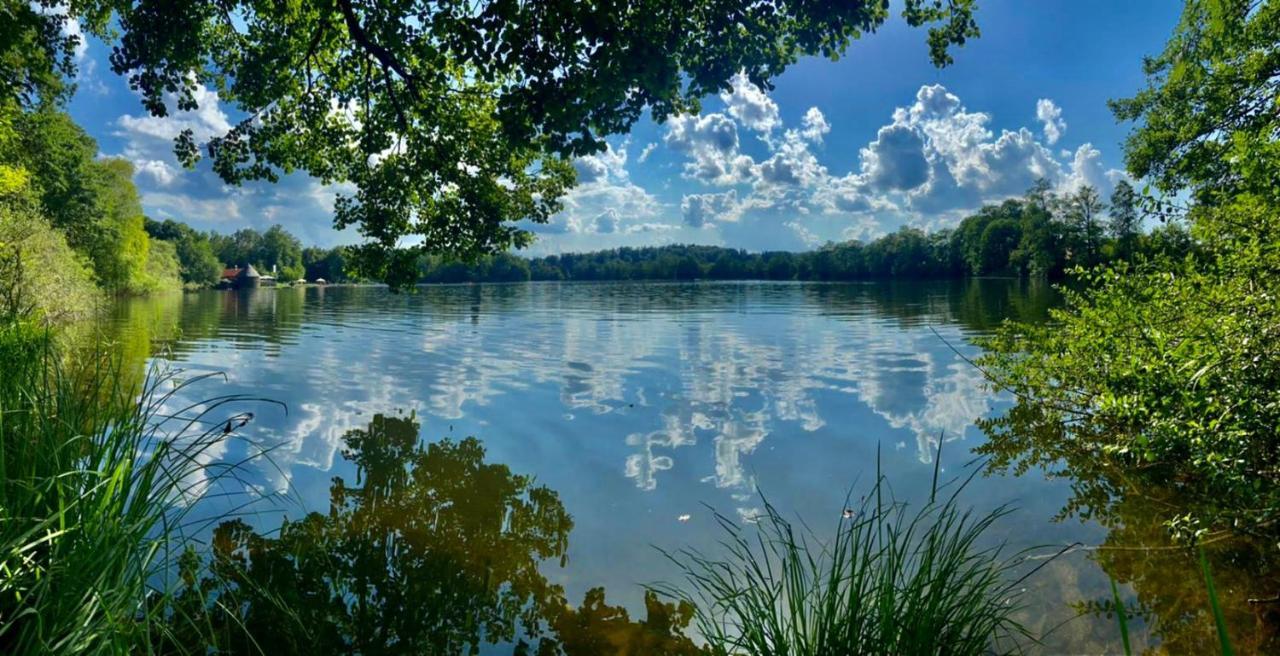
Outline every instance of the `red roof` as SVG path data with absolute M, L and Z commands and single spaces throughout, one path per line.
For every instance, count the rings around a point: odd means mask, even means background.
M 222 279 L 234 278 L 240 273 L 241 269 L 239 268 L 225 268 L 222 273 Z

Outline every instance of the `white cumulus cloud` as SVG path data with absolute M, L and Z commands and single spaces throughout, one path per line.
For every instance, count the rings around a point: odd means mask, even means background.
M 1037 101 L 1036 108 L 1037 120 L 1042 122 L 1045 139 L 1048 145 L 1056 144 L 1068 126 L 1062 116 L 1062 110 L 1051 99 L 1043 98 Z
M 781 124 L 778 106 L 762 89 L 750 81 L 745 73 L 739 72 L 730 79 L 731 90 L 722 92 L 720 97 L 727 107 L 729 114 L 744 126 L 757 132 L 767 133 L 773 130 Z
M 799 134 L 804 138 L 815 143 L 820 143 L 830 131 L 831 127 L 824 115 L 817 107 L 810 107 L 807 111 L 802 120 L 802 126 Z
M 572 163 L 578 175 L 578 183 L 563 199 L 564 209 L 546 224 L 531 224 L 528 229 L 544 235 L 593 234 L 612 234 L 625 233 L 631 222 L 651 220 L 658 215 L 661 206 L 653 195 L 630 180 L 627 168 L 629 144 L 625 142 L 619 146 L 607 145 L 604 151 L 575 159 Z
M 1062 191 L 1089 184 L 1108 194 L 1120 172 L 1104 167 L 1100 153 L 1090 145 L 1061 155 L 1050 148 L 1066 128 L 1059 107 L 1044 99 L 1037 108 L 1046 133 L 1026 128 L 993 130 L 993 115 L 968 109 L 958 96 L 941 85 L 922 85 L 911 103 L 898 107 L 877 131 L 875 139 L 860 149 L 852 171 L 832 173 L 813 150 L 833 129 L 824 112 L 812 106 L 797 125 L 787 130 L 770 96 L 740 75 L 733 80 L 733 92 L 721 95 L 727 109 L 722 113 L 677 117 L 668 128 L 665 143 L 686 156 L 685 176 L 721 189 L 713 193 L 684 194 L 680 203 L 681 217 L 687 226 L 712 228 L 733 245 L 770 248 L 807 246 L 826 239 L 870 238 L 909 224 L 932 230 L 950 226 L 982 205 L 1021 195 L 1040 177 Z M 756 159 L 742 152 L 739 130 L 758 131 L 767 154 Z
M 754 163 L 750 157 L 740 152 L 737 125 L 730 117 L 719 113 L 699 116 L 683 115 L 673 117 L 669 122 L 664 142 L 669 148 L 688 155 L 691 161 L 687 162 L 684 169 L 684 176 L 710 184 L 729 185 L 745 181 L 751 173 Z
M 861 151 L 862 171 L 869 185 L 879 191 L 904 191 L 914 189 L 929 181 L 929 164 L 926 158 L 924 136 L 918 130 L 906 125 L 895 124 L 879 128 L 876 140 Z
M 696 229 L 717 221 L 730 221 L 735 220 L 735 214 L 738 204 L 738 197 L 735 190 L 719 193 L 697 194 L 684 195 L 681 204 L 682 217 L 686 225 Z

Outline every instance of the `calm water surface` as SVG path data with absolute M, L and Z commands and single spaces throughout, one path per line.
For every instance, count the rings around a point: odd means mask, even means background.
M 114 323 L 123 348 L 138 358 L 159 358 L 186 373 L 225 372 L 225 377 L 182 392 L 193 400 L 220 394 L 246 394 L 282 401 L 288 408 L 250 402 L 255 417 L 245 435 L 271 449 L 270 460 L 250 463 L 241 478 L 253 489 L 282 495 L 245 519 L 265 532 L 308 511 L 327 511 L 333 477 L 356 481 L 356 470 L 343 455 L 345 433 L 367 426 L 376 414 L 414 417 L 426 442 L 475 436 L 484 444 L 487 462 L 500 463 L 556 492 L 573 521 L 565 558 L 540 561 L 541 572 L 576 601 L 590 588 L 604 586 L 609 603 L 625 605 L 643 617 L 642 584 L 672 579 L 675 573 L 657 550 L 691 546 L 714 551 L 717 534 L 709 507 L 747 522 L 762 510 L 763 496 L 786 513 L 798 515 L 822 532 L 838 523 L 846 491 L 873 479 L 877 457 L 897 496 L 911 500 L 927 492 L 940 436 L 944 476 L 962 475 L 984 437 L 973 421 L 999 412 L 1009 401 L 985 388 L 981 374 L 961 357 L 978 352 L 968 341 L 1008 318 L 1040 318 L 1054 298 L 1046 287 L 1006 279 L 932 284 L 534 284 L 424 287 L 409 295 L 374 287 L 285 288 L 247 293 L 207 292 L 130 301 L 119 306 Z M 1107 617 L 1076 616 L 1069 604 L 1109 598 L 1109 586 L 1094 552 L 1086 548 L 1053 561 L 1030 581 L 1032 607 L 1024 619 L 1053 652 L 1102 653 L 1118 649 L 1118 631 Z M 1013 548 L 1103 544 L 1112 527 L 1077 519 L 1055 520 L 1068 496 L 1070 482 L 1033 471 L 1021 476 L 977 477 L 966 499 L 982 509 L 1010 503 L 1018 509 L 994 535 Z M 212 457 L 230 462 L 252 454 L 254 446 L 234 441 Z M 1147 571 L 1145 585 L 1160 594 L 1158 577 Z

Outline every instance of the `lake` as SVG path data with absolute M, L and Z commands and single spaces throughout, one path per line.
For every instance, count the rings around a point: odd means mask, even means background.
M 110 327 L 133 366 L 164 363 L 188 378 L 205 372 L 224 374 L 180 390 L 171 407 L 227 393 L 281 402 L 240 401 L 236 409 L 255 413 L 236 439 L 209 455 L 211 461 L 239 462 L 266 448 L 269 456 L 247 462 L 233 482 L 219 481 L 217 490 L 270 495 L 242 517 L 264 534 L 309 511 L 328 512 L 335 476 L 352 486 L 369 473 L 352 464 L 347 436 L 370 426 L 380 414 L 427 444 L 475 436 L 484 449 L 484 459 L 551 491 L 572 521 L 565 545 L 541 545 L 521 555 L 575 604 L 591 588 L 604 587 L 607 602 L 644 617 L 643 584 L 673 580 L 677 573 L 658 549 L 699 548 L 713 554 L 721 536 L 711 510 L 750 524 L 767 502 L 826 536 L 839 524 L 847 495 L 866 488 L 879 466 L 898 499 L 918 502 L 928 491 L 941 438 L 943 479 L 966 475 L 985 437 L 973 422 L 1000 412 L 1011 400 L 986 388 L 982 374 L 966 360 L 979 352 L 970 342 L 1008 318 L 1041 320 L 1057 298 L 1049 285 L 1002 279 L 926 283 L 810 284 L 776 283 L 550 283 L 422 287 L 407 295 L 376 287 L 317 287 L 193 293 L 121 301 Z M 1216 644 L 1194 561 L 1165 544 L 1160 529 L 1133 517 L 1060 518 L 1073 480 L 1033 470 L 1020 475 L 977 476 L 961 497 L 981 511 L 1007 503 L 1015 508 L 990 537 L 1046 557 L 1068 544 L 1083 546 L 1049 562 L 1029 580 L 1024 620 L 1050 653 L 1113 653 L 1119 649 L 1119 628 L 1105 613 L 1078 614 L 1075 605 L 1111 599 L 1105 564 L 1130 602 L 1141 602 L 1147 615 L 1133 620 L 1136 641 L 1182 652 Z M 1230 553 L 1214 561 L 1241 653 L 1249 653 L 1255 621 L 1232 582 L 1250 576 Z M 236 508 L 243 500 L 212 495 L 200 503 L 210 515 Z M 490 494 L 481 476 L 458 492 L 460 499 Z M 500 645 L 484 653 L 511 653 Z

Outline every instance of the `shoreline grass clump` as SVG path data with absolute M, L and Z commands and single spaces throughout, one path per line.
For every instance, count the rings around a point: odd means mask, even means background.
M 191 495 L 234 473 L 233 467 L 210 464 L 210 450 L 229 437 L 243 420 L 214 424 L 205 420 L 210 413 L 240 398 L 224 397 L 174 411 L 177 392 L 202 377 L 180 382 L 172 374 L 154 368 L 140 386 L 121 374 L 117 357 L 69 357 L 49 330 L 32 321 L 16 320 L 0 323 L 0 445 L 0 653 L 21 654 L 65 653 L 147 653 L 157 631 L 164 631 L 173 561 L 191 542 L 184 531 Z
M 846 510 L 831 540 L 820 540 L 807 528 L 798 529 L 765 500 L 765 512 L 752 527 L 715 513 L 726 536 L 720 543 L 726 555 L 713 557 L 691 549 L 665 553 L 684 575 L 684 583 L 653 586 L 656 591 L 696 606 L 695 626 L 714 655 L 842 656 L 848 654 L 981 654 L 1014 650 L 1033 639 L 1014 616 L 1021 609 L 1019 587 L 1031 572 L 1015 575 L 1025 565 L 1024 552 L 1005 556 L 1003 545 L 985 546 L 988 530 L 1012 511 L 1002 506 L 982 515 L 960 507 L 956 499 L 972 478 L 972 474 L 942 497 L 936 470 L 929 500 L 917 508 L 895 501 L 880 475 L 859 504 Z

